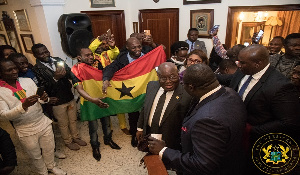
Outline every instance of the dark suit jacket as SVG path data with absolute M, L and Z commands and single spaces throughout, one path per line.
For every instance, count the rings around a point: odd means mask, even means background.
M 245 99 L 244 104 L 246 105 L 247 113 L 248 113 L 247 122 L 252 126 L 250 134 L 253 142 L 260 137 L 268 133 L 284 133 L 289 135 L 293 137 L 293 135 L 299 137 L 300 120 L 300 106 L 296 88 L 290 82 L 284 75 L 277 71 L 274 67 L 270 66 L 254 87 L 250 91 Z M 240 70 L 231 81 L 230 87 L 237 91 L 239 84 L 244 75 Z
M 243 132 L 246 122 L 246 109 L 241 99 L 236 92 L 229 88 L 220 87 L 222 88 L 199 103 L 197 105 L 189 115 L 184 119 L 181 134 L 182 152 L 167 148 L 163 154 L 162 160 L 166 166 L 177 169 L 181 169 L 184 174 L 207 175 L 242 175 L 243 166 L 244 161 L 241 152 L 241 144 Z
M 180 133 L 183 119 L 189 108 L 189 105 L 191 101 L 191 97 L 183 88 L 183 87 L 180 83 L 174 92 L 166 109 L 160 125 L 160 129 L 162 134 L 162 138 L 166 143 L 167 146 L 174 149 L 181 149 L 180 142 Z M 158 81 L 153 81 L 148 83 L 145 100 L 143 108 L 142 108 L 138 122 L 138 128 L 142 128 L 145 136 L 148 133 L 147 128 L 149 117 L 153 102 L 158 91 L 160 86 Z
M 40 86 L 43 86 L 49 97 L 56 97 L 60 100 L 54 105 L 60 105 L 69 102 L 74 99 L 74 97 L 72 91 L 72 85 L 69 80 L 70 79 L 75 75 L 71 72 L 71 69 L 66 65 L 68 64 L 64 64 L 64 67 L 66 71 L 66 75 L 62 78 L 56 82 L 53 78 L 54 76 L 54 71 L 53 71 L 38 60 L 36 60 L 36 65 L 32 68 L 35 73 L 40 84 Z M 54 63 L 57 68 L 57 62 L 63 61 L 61 58 L 55 57 L 51 58 L 55 59 Z
M 126 52 L 121 52 L 116 59 L 110 65 L 106 66 L 103 70 L 103 81 L 108 80 L 110 81 L 116 72 L 124 67 L 129 64 L 129 61 L 127 56 L 128 52 L 129 51 L 124 51 Z M 144 51 L 146 52 L 141 52 L 145 54 L 152 50 L 149 49 L 147 50 Z M 150 47 L 149 45 L 148 48 Z

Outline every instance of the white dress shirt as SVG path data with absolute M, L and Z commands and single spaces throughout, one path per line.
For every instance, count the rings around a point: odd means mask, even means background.
M 266 67 L 257 73 L 253 75 L 252 74 L 252 78 L 244 93 L 243 92 L 242 100 L 244 101 L 249 92 L 255 85 L 260 79 L 269 67 L 270 65 L 269 63 Z M 238 87 L 238 92 L 239 92 L 241 88 L 246 81 L 249 77 L 251 75 L 245 75 L 242 79 Z
M 149 116 L 148 125 L 151 127 L 153 116 L 155 112 L 156 108 L 157 105 L 160 97 L 164 92 L 164 89 L 161 87 L 160 87 L 156 95 L 151 108 Z M 164 104 L 160 118 L 159 124 L 159 126 L 164 115 L 166 109 L 174 92 L 175 91 L 167 91 L 166 96 L 165 102 Z M 139 128 L 136 129 L 139 131 L 143 131 L 143 129 Z

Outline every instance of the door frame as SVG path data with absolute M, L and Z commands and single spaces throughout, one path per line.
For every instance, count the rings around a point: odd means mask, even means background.
M 99 16 L 99 15 L 101 11 L 101 16 L 107 16 L 116 15 L 120 15 L 121 17 L 121 25 L 118 25 L 118 29 L 116 29 L 121 31 L 121 33 L 125 34 L 125 35 L 118 36 L 122 38 L 119 40 L 123 41 L 124 46 L 126 41 L 126 33 L 125 19 L 125 15 L 124 10 L 99 10 L 97 11 L 81 11 L 81 13 L 85 13 L 89 16 Z
M 227 26 L 226 30 L 226 34 L 225 45 L 229 48 L 230 48 L 233 41 L 232 40 L 232 31 L 234 31 L 233 23 L 234 21 L 234 13 L 237 12 L 241 11 L 245 12 L 258 11 L 296 11 L 300 10 L 300 4 L 289 4 L 287 5 L 274 5 L 256 6 L 229 6 L 228 9 Z

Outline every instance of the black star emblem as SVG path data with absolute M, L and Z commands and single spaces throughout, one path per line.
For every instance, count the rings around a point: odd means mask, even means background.
M 120 98 L 121 98 L 126 95 L 132 97 L 133 98 L 132 94 L 129 92 L 136 86 L 130 87 L 127 88 L 123 82 L 122 83 L 122 88 L 114 88 L 117 90 L 121 92 Z

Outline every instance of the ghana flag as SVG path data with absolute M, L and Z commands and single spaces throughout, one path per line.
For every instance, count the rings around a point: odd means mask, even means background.
M 166 61 L 166 56 L 162 46 L 160 46 L 129 64 L 115 73 L 110 83 L 113 86 L 107 88 L 107 94 L 105 97 L 102 93 L 102 84 L 103 86 L 102 77 L 102 71 L 94 68 L 93 67 L 83 63 L 76 65 L 72 67 L 72 71 L 79 80 L 81 80 L 84 90 L 92 97 L 97 98 L 101 98 L 106 97 L 102 101 L 109 104 L 109 108 L 104 109 L 99 107 L 95 104 L 86 100 L 82 97 L 80 98 L 81 114 L 81 120 L 85 121 L 89 121 L 97 119 L 103 117 L 113 115 L 120 113 L 128 113 L 132 112 L 139 111 L 143 105 L 147 86 L 148 82 L 158 80 L 155 68 L 162 63 Z

